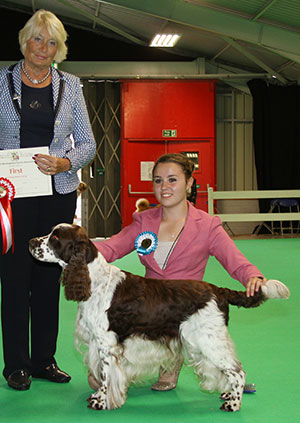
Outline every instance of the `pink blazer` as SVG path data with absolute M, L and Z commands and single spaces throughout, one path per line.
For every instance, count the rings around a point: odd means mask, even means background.
M 141 262 L 146 268 L 146 277 L 161 279 L 188 279 L 203 280 L 204 272 L 209 256 L 215 256 L 232 278 L 238 280 L 245 286 L 251 276 L 263 276 L 261 272 L 245 258 L 224 230 L 220 218 L 211 216 L 205 212 L 194 207 L 189 203 L 188 216 L 182 233 L 167 263 L 165 270 L 161 270 L 153 256 L 153 252 L 148 255 L 139 256 Z M 133 214 L 133 222 L 111 238 L 102 242 L 95 242 L 96 247 L 103 255 L 108 262 L 112 262 L 126 255 L 135 250 L 135 239 L 141 232 L 151 231 L 157 234 L 161 220 L 162 208 L 160 207 Z

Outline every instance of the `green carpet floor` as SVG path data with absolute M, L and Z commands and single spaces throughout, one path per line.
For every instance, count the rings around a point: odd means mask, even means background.
M 87 408 L 86 398 L 92 393 L 87 383 L 86 370 L 82 363 L 82 358 L 73 346 L 73 334 L 77 307 L 75 303 L 65 301 L 62 292 L 59 341 L 56 358 L 60 366 L 72 375 L 72 381 L 65 385 L 59 385 L 41 380 L 33 380 L 30 391 L 18 392 L 9 388 L 4 379 L 0 379 L 0 422 L 19 423 L 63 423 L 67 422 L 82 423 L 98 422 L 113 423 L 201 423 L 218 422 L 251 423 L 287 423 L 300 421 L 299 401 L 300 395 L 300 317 L 299 313 L 300 297 L 300 274 L 299 269 L 300 239 L 268 239 L 264 240 L 240 240 L 235 242 L 241 250 L 268 278 L 279 279 L 286 283 L 292 292 L 289 300 L 270 300 L 259 308 L 247 310 L 231 307 L 229 329 L 236 346 L 237 352 L 247 374 L 247 382 L 256 384 L 257 392 L 253 394 L 245 394 L 241 411 L 234 413 L 226 413 L 219 410 L 220 402 L 216 393 L 208 393 L 200 389 L 190 368 L 183 369 L 176 390 L 168 392 L 154 392 L 150 390 L 150 382 L 141 386 L 134 386 L 129 389 L 128 400 L 121 409 L 110 411 L 94 411 Z M 216 260 L 210 258 L 204 280 L 223 286 L 235 289 L 241 288 L 239 283 L 232 280 Z M 115 263 L 121 268 L 136 273 L 143 274 L 143 270 L 135 253 Z M 1 354 L 0 365 L 2 370 L 3 362 Z

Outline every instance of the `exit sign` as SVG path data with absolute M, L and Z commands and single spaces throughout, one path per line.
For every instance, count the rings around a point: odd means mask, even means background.
M 164 129 L 166 130 L 162 130 L 162 136 L 165 137 L 171 138 L 172 137 L 177 137 L 177 130 L 173 129 L 174 130 L 168 129 Z

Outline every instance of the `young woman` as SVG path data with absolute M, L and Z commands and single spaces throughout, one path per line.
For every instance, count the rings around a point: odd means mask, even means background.
M 124 256 L 137 248 L 140 260 L 146 269 L 146 277 L 161 279 L 190 279 L 203 280 L 204 272 L 209 256 L 215 256 L 222 265 L 233 278 L 239 281 L 246 287 L 247 295 L 252 296 L 266 280 L 261 272 L 245 258 L 224 230 L 219 217 L 213 217 L 201 210 L 194 208 L 187 200 L 187 195 L 193 183 L 193 176 L 194 164 L 182 154 L 165 154 L 158 159 L 153 169 L 153 189 L 160 207 L 133 214 L 133 223 L 125 228 L 118 234 L 103 242 L 95 242 L 96 246 L 109 263 Z M 152 387 L 153 390 L 165 391 L 175 389 L 180 368 L 170 375 L 161 371 L 159 379 Z M 152 240 L 152 245 L 144 250 L 140 248 L 145 234 Z

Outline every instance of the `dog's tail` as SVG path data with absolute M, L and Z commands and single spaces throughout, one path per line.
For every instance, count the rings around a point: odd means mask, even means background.
M 261 286 L 261 289 L 253 296 L 247 297 L 245 292 L 235 291 L 229 290 L 226 294 L 229 304 L 234 305 L 239 307 L 250 308 L 256 307 L 260 305 L 268 299 L 274 299 L 278 298 L 285 299 L 289 298 L 290 292 L 286 285 L 281 282 L 277 280 L 268 280 L 266 284 Z
M 277 298 L 288 299 L 290 295 L 290 292 L 287 286 L 281 282 L 277 280 L 268 280 L 266 284 L 261 286 L 263 287 L 261 288 L 263 293 L 267 299 Z

